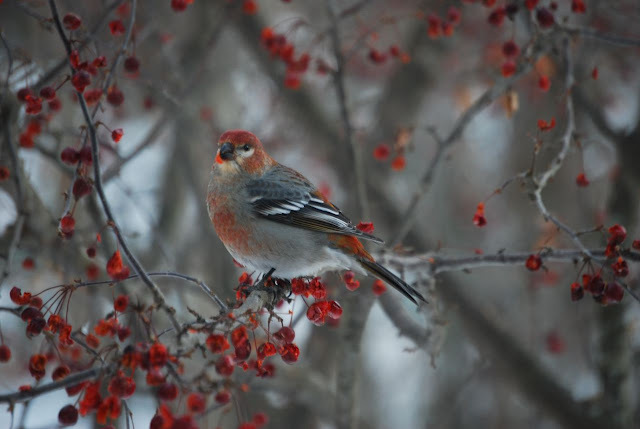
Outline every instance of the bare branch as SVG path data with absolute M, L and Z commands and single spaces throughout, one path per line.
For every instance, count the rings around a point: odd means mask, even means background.
M 407 236 L 415 221 L 419 205 L 430 189 L 434 173 L 447 151 L 462 135 L 465 129 L 480 112 L 501 96 L 518 80 L 529 72 L 537 59 L 545 53 L 544 44 L 540 43 L 533 46 L 531 57 L 520 63 L 518 69 L 514 75 L 508 78 L 500 80 L 485 92 L 458 118 L 449 134 L 443 139 L 436 139 L 437 145 L 436 151 L 421 179 L 418 189 L 414 192 L 407 209 L 401 217 L 402 221 L 396 233 L 392 235 L 394 239 L 391 246 L 398 244 Z
M 105 194 L 102 185 L 100 166 L 98 155 L 98 144 L 95 126 L 89 113 L 86 103 L 82 94 L 76 91 L 85 121 L 88 128 L 92 151 L 95 187 L 99 197 L 108 221 L 113 225 L 113 230 L 123 251 L 127 257 L 133 268 L 150 290 L 154 298 L 155 304 L 164 311 L 178 333 L 180 326 L 175 317 L 175 310 L 167 304 L 163 293 L 147 274 L 137 259 L 130 250 L 114 218 L 112 211 Z M 64 44 L 69 55 L 71 50 L 70 44 L 63 30 L 54 0 L 49 0 L 49 4 L 58 33 Z M 135 15 L 137 0 L 132 0 L 132 10 L 131 12 L 132 22 Z
M 369 215 L 369 211 L 365 178 L 364 167 L 362 156 L 362 151 L 353 137 L 353 130 L 348 107 L 344 76 L 345 72 L 345 61 L 340 44 L 339 27 L 339 19 L 336 13 L 336 7 L 332 0 L 327 0 L 327 5 L 331 21 L 331 28 L 330 33 L 333 51 L 337 62 L 336 69 L 333 74 L 337 95 L 345 136 L 345 140 L 351 149 L 351 155 L 353 162 L 355 177 L 357 201 L 357 214 L 367 220 Z
M 35 387 L 29 390 L 21 391 L 0 395 L 0 403 L 8 403 L 12 404 L 24 402 L 40 395 L 72 386 L 97 377 L 101 374 L 106 372 L 110 372 L 110 368 L 96 367 L 84 371 L 72 374 L 61 380 Z
M 631 47 L 640 47 L 640 38 L 626 37 L 608 34 L 599 31 L 591 28 L 564 26 L 563 28 L 568 34 L 589 38 L 616 45 Z

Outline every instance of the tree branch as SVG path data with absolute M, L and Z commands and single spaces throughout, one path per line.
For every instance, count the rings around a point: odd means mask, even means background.
M 462 114 L 454 124 L 448 135 L 443 140 L 436 137 L 437 145 L 436 152 L 430 162 L 422 176 L 418 189 L 414 192 L 407 209 L 401 217 L 402 221 L 396 233 L 392 235 L 393 239 L 391 245 L 397 245 L 406 237 L 415 222 L 418 208 L 422 200 L 430 190 L 434 173 L 448 149 L 459 140 L 466 128 L 476 116 L 498 98 L 523 76 L 529 72 L 536 60 L 546 52 L 545 44 L 540 41 L 532 47 L 532 52 L 527 60 L 521 61 L 515 74 L 508 78 L 500 80 L 485 92 L 470 106 Z
M 76 92 L 89 133 L 91 144 L 94 172 L 94 178 L 96 191 L 99 197 L 108 222 L 113 225 L 113 230 L 122 249 L 133 268 L 151 292 L 153 296 L 155 304 L 164 311 L 177 332 L 179 332 L 180 326 L 175 317 L 175 310 L 166 303 L 166 300 L 162 292 L 146 273 L 138 260 L 132 253 L 118 227 L 107 199 L 102 186 L 99 157 L 98 159 L 98 144 L 95 126 L 90 115 L 86 103 L 82 94 L 77 91 Z M 49 0 L 49 4 L 58 33 L 67 51 L 67 55 L 71 53 L 71 47 L 69 41 L 64 33 L 54 0 Z M 135 15 L 137 0 L 132 0 L 132 9 L 131 16 L 132 22 Z

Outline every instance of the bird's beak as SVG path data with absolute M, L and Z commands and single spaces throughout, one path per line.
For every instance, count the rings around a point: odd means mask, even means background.
M 229 142 L 225 142 L 219 149 L 219 156 L 222 160 L 226 161 L 231 160 L 234 158 L 234 146 Z

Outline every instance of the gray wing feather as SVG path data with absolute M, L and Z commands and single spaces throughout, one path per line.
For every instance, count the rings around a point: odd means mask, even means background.
M 310 182 L 296 172 L 284 166 L 279 166 L 259 179 L 251 180 L 247 186 L 248 194 L 248 200 L 252 205 L 255 214 L 265 219 L 306 229 L 335 234 L 353 235 L 380 243 L 384 241 L 358 230 L 338 208 L 316 196 L 317 190 Z

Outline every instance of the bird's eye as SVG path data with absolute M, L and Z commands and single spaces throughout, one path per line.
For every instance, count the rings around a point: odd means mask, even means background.
M 252 147 L 248 144 L 246 144 L 243 146 L 243 150 L 246 152 L 248 152 L 251 148 Z

